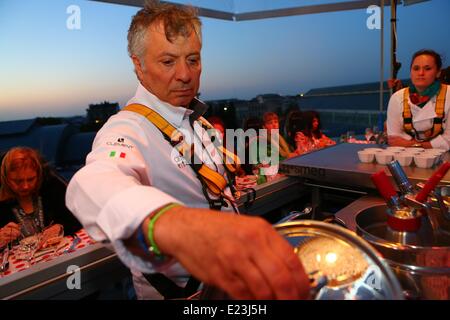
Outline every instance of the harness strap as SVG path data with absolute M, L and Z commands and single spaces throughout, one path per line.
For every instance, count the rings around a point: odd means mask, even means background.
M 228 180 L 228 185 L 233 195 L 236 199 L 240 198 L 240 192 L 236 188 L 234 184 L 234 180 L 238 170 L 241 164 L 239 157 L 234 153 L 227 150 L 222 144 L 217 148 L 221 153 L 223 163 L 225 168 L 225 172 L 227 176 Z M 210 130 L 215 128 L 203 117 L 199 117 L 198 119 L 207 133 L 209 134 Z M 235 206 L 231 200 L 227 198 L 223 193 L 222 196 L 228 199 L 232 205 L 235 212 L 238 213 L 239 211 Z M 210 134 L 210 138 L 212 141 L 212 137 Z
M 227 186 L 227 180 L 219 173 L 207 166 L 198 159 L 195 154 L 183 139 L 181 133 L 159 114 L 155 111 L 143 105 L 137 104 L 131 104 L 122 109 L 122 110 L 135 112 L 143 116 L 157 127 L 169 141 L 170 143 L 177 142 L 176 147 L 180 155 L 184 157 L 186 152 L 189 151 L 192 158 L 188 161 L 193 169 L 198 175 L 201 181 L 204 182 L 209 191 L 216 196 L 220 196 Z
M 172 136 L 177 133 L 181 135 L 170 123 L 166 121 L 163 117 L 153 110 L 143 105 L 137 104 L 132 104 L 127 106 L 123 110 L 136 112 L 136 113 L 140 114 L 146 118 L 152 123 L 161 131 L 169 137 L 174 142 L 178 136 Z
M 228 150 L 222 145 L 218 147 L 218 148 L 221 153 L 223 158 L 223 162 L 227 170 L 232 173 L 236 173 L 241 163 L 239 158 L 235 153 L 231 152 Z M 202 125 L 206 130 L 207 131 L 215 128 L 203 117 L 199 117 L 198 119 Z
M 204 180 L 208 188 L 214 195 L 219 196 L 225 189 L 227 185 L 227 182 L 225 178 L 221 175 L 207 166 L 203 164 L 202 164 L 198 172 L 200 175 Z
M 436 115 L 433 120 L 433 127 L 423 133 L 426 138 L 426 141 L 430 140 L 443 132 L 443 119 L 445 115 L 445 100 L 447 89 L 447 85 L 441 84 L 440 90 L 436 99 L 435 111 Z M 416 131 L 413 126 L 411 109 L 409 103 L 409 89 L 408 87 L 404 89 L 403 100 L 403 125 L 405 132 L 414 137 Z
M 445 101 L 447 90 L 447 85 L 441 84 L 440 90 L 436 100 L 436 113 L 438 116 L 438 118 L 434 118 L 434 127 L 440 131 L 435 131 L 441 133 L 442 133 L 443 129 L 442 127 L 444 115 L 445 115 Z

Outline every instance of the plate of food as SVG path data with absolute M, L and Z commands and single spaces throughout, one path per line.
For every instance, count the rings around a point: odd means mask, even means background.
M 236 177 L 236 185 L 238 189 L 243 189 L 253 187 L 257 185 L 257 181 L 258 177 L 255 175 L 247 175 L 243 177 Z

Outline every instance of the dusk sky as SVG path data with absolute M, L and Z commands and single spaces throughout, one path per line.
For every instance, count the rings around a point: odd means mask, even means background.
M 82 0 L 0 0 L 0 121 L 32 118 L 38 116 L 60 116 L 83 115 L 89 104 L 105 101 L 124 103 L 134 94 L 137 82 L 127 51 L 127 31 L 132 17 L 139 8 Z M 365 9 L 241 22 L 234 22 L 203 18 L 203 69 L 200 92 L 203 100 L 234 98 L 249 99 L 263 93 L 278 93 L 284 95 L 302 94 L 313 88 L 379 81 L 380 56 L 380 31 L 367 29 L 366 21 L 370 15 Z M 422 48 L 431 48 L 442 54 L 445 66 L 450 65 L 450 0 L 434 0 L 414 5 L 398 7 L 398 59 L 403 65 L 399 74 L 399 78 L 408 78 L 411 53 Z M 278 7 L 339 1 L 255 1 L 259 7 L 251 6 L 251 1 L 232 2 L 210 0 L 212 7 L 220 10 L 240 12 Z M 385 7 L 385 77 L 389 76 L 390 22 L 390 7 Z M 70 16 L 66 9 L 72 5 L 80 7 L 80 29 L 71 30 L 65 25 Z M 209 1 L 192 1 L 193 4 L 203 4 Z

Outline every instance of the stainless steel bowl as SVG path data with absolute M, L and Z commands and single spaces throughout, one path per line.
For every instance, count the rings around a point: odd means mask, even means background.
M 320 300 L 399 300 L 403 299 L 401 286 L 394 274 L 378 253 L 365 241 L 354 233 L 342 227 L 322 222 L 311 220 L 301 220 L 279 224 L 275 226 L 278 232 L 288 240 L 301 260 L 306 271 L 310 276 L 312 284 L 312 298 Z M 213 287 L 205 287 L 201 299 L 228 299 L 227 295 Z
M 318 284 L 322 283 L 321 288 L 315 288 L 314 299 L 325 300 L 398 300 L 403 299 L 402 289 L 392 270 L 376 251 L 365 241 L 349 230 L 335 225 L 311 220 L 301 220 L 277 225 L 275 229 L 293 245 L 306 270 L 311 276 L 313 281 Z M 326 284 L 321 280 L 321 276 L 326 278 Z
M 412 299 L 441 299 L 446 300 L 450 299 L 450 233 L 446 230 L 442 230 L 438 233 L 433 233 L 430 235 L 429 229 L 422 228 L 417 234 L 409 234 L 403 235 L 399 233 L 398 237 L 393 237 L 391 232 L 387 232 L 386 219 L 386 213 L 387 207 L 384 205 L 375 205 L 359 212 L 355 215 L 356 229 L 357 233 L 366 240 L 370 242 L 383 256 L 389 264 L 400 281 L 406 297 Z M 438 209 L 433 209 L 432 213 L 440 218 Z M 415 242 L 415 245 L 404 244 Z M 409 241 L 402 241 L 407 237 Z

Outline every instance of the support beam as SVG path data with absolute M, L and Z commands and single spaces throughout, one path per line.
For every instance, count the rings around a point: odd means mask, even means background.
M 360 9 L 365 9 L 371 5 L 380 5 L 380 0 L 359 0 L 357 1 L 351 1 L 336 3 L 325 4 L 306 6 L 279 9 L 263 11 L 250 12 L 246 13 L 236 14 L 236 21 L 263 19 L 290 16 L 312 14 L 331 12 L 344 11 Z M 389 2 L 384 5 L 389 5 Z
M 200 16 L 222 20 L 235 21 L 241 21 L 274 18 L 299 15 L 313 14 L 329 12 L 347 11 L 350 10 L 364 9 L 371 5 L 380 5 L 381 0 L 356 0 L 352 1 L 306 6 L 300 6 L 288 8 L 266 10 L 260 11 L 237 13 L 200 7 L 196 7 Z M 144 0 L 89 0 L 92 1 L 103 2 L 108 3 L 139 7 L 143 7 Z M 432 0 L 403 0 L 405 6 Z M 172 3 L 178 5 L 182 5 L 182 4 L 169 1 L 162 1 L 165 2 Z M 385 6 L 389 6 L 391 1 L 386 1 Z
M 199 7 L 196 7 L 199 15 L 204 17 L 217 19 L 224 20 L 234 21 L 234 14 L 230 12 L 221 11 L 217 10 Z M 142 8 L 145 0 L 90 0 L 93 1 L 102 2 L 114 4 L 124 5 L 138 7 Z M 172 3 L 169 1 L 165 1 L 163 2 Z M 172 4 L 178 5 L 182 5 L 177 3 Z

